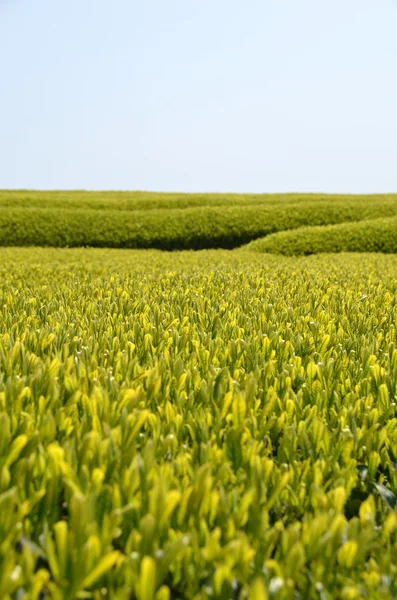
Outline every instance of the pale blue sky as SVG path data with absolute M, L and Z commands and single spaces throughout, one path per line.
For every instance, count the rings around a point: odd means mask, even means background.
M 0 188 L 59 188 L 261 192 L 288 191 L 397 192 L 397 0 L 0 0 Z

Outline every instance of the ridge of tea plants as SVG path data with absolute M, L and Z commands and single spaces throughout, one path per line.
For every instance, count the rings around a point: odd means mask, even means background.
M 180 209 L 199 207 L 262 205 L 271 206 L 276 206 L 280 204 L 296 205 L 304 205 L 308 202 L 314 202 L 329 205 L 333 203 L 341 203 L 353 205 L 366 205 L 376 203 L 380 205 L 395 204 L 397 200 L 397 194 L 324 194 L 306 193 L 246 194 L 176 193 L 129 191 L 124 192 L 116 191 L 86 191 L 82 190 L 62 191 L 16 190 L 0 190 L 0 208 L 53 208 L 73 210 L 89 209 L 94 210 L 123 210 Z
M 266 252 L 276 254 L 283 254 L 288 256 L 313 254 L 327 252 L 372 252 L 397 253 L 397 218 L 390 217 L 324 226 L 301 227 L 297 229 L 276 233 L 250 243 L 246 249 L 258 252 Z
M 64 600 L 271 599 L 392 599 L 397 595 L 397 408 L 397 279 L 397 257 L 391 255 L 359 254 L 287 258 L 243 250 L 163 253 L 153 250 L 2 248 L 0 252 L 0 594 L 1 600 Z
M 0 194 L 0 246 L 106 247 L 123 248 L 155 248 L 165 250 L 216 248 L 234 248 L 271 234 L 307 226 L 323 226 L 348 222 L 366 221 L 382 217 L 397 217 L 397 195 L 354 196 L 350 195 L 289 194 L 279 195 L 168 194 L 136 192 L 56 192 L 10 191 L 2 190 Z

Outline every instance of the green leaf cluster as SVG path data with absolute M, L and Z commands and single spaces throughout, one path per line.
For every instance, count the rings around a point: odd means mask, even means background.
M 290 256 L 323 253 L 352 252 L 366 252 L 397 253 L 397 217 L 383 217 L 375 219 L 324 226 L 315 226 L 303 227 L 293 230 L 276 233 L 250 243 L 246 249 L 257 252 L 265 252 Z
M 293 259 L 242 252 L 165 253 L 92 249 L 8 249 L 0 249 L 0 596 L 2 600 L 76 599 L 148 600 L 185 599 L 390 599 L 397 594 L 397 408 L 397 258 L 389 255 L 320 256 Z
M 234 248 L 274 233 L 309 226 L 320 226 L 373 219 L 380 217 L 397 217 L 397 195 L 357 196 L 296 194 L 276 195 L 207 195 L 98 192 L 52 192 L 0 191 L 0 246 L 102 247 L 125 248 L 154 248 L 166 250 L 221 248 Z

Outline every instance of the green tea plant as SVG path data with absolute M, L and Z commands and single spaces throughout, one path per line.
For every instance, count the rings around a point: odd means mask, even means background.
M 168 250 L 218 248 L 234 248 L 273 233 L 308 226 L 318 226 L 374 219 L 378 217 L 397 217 L 397 195 L 364 196 L 276 195 L 216 195 L 83 192 L 24 192 L 0 191 L 0 246 L 104 247 L 125 248 L 154 248 Z
M 0 209 L 21 208 L 61 209 L 66 210 L 124 210 L 181 209 L 200 207 L 243 206 L 263 206 L 274 207 L 281 204 L 299 206 L 314 202 L 328 206 L 343 203 L 347 205 L 364 207 L 376 203 L 380 208 L 397 204 L 397 194 L 372 194 L 368 195 L 295 193 L 277 194 L 215 194 L 146 192 L 94 191 L 48 191 L 26 190 L 0 190 Z
M 334 225 L 311 227 L 302 227 L 295 230 L 279 232 L 257 240 L 249 244 L 247 249 L 257 252 L 266 252 L 291 256 L 296 255 L 306 255 L 327 252 L 370 252 L 397 253 L 397 217 L 388 217 Z
M 136 599 L 141 600 L 192 599 L 390 599 L 397 595 L 396 449 L 397 445 L 397 304 L 396 257 L 388 255 L 345 255 L 286 258 L 244 251 L 175 252 L 74 249 L 8 248 L 0 250 L 0 598 L 6 600 Z

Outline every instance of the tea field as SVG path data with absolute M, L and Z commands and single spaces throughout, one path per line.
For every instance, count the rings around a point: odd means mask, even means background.
M 397 253 L 397 217 L 389 217 L 323 226 L 315 226 L 301 227 L 290 230 L 281 231 L 256 240 L 249 244 L 248 249 L 252 251 L 288 255 L 305 255 L 329 252 L 370 252 Z
M 326 251 L 354 250 L 367 252 L 371 245 L 364 225 L 380 218 L 391 222 L 388 228 L 394 231 L 397 217 L 397 194 L 380 195 L 258 194 L 175 194 L 132 192 L 91 192 L 77 191 L 53 192 L 0 190 L 0 246 L 101 247 L 124 248 L 153 248 L 165 250 L 235 248 L 269 235 L 290 230 L 291 235 L 300 228 L 345 225 L 343 232 L 327 227 Z M 301 242 L 288 242 L 288 249 L 284 251 L 285 244 L 270 242 L 270 252 L 307 254 L 321 251 L 321 241 L 313 242 L 313 233 L 304 229 L 299 234 L 299 241 L 305 235 L 303 251 Z M 397 239 L 392 235 L 384 238 L 377 251 L 397 252 Z M 350 223 L 353 228 L 354 244 L 341 248 L 340 237 L 345 235 Z M 376 226 L 371 235 L 378 235 L 383 225 Z
M 215 599 L 226 600 L 389 599 L 397 597 L 397 338 L 397 257 L 389 254 L 334 254 L 287 258 L 244 249 L 173 252 L 83 248 L 1 248 L 0 255 L 0 599 L 4 600 L 120 600 Z

